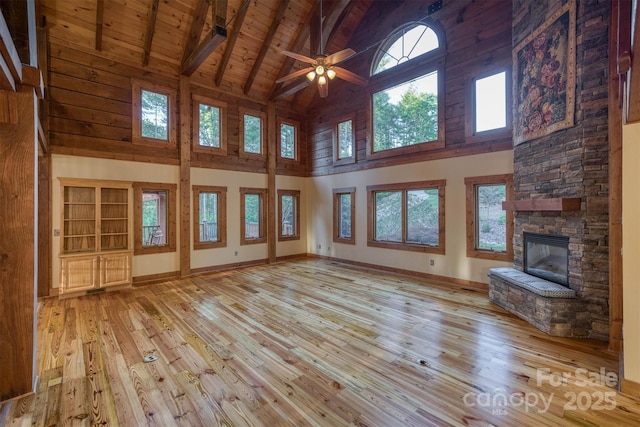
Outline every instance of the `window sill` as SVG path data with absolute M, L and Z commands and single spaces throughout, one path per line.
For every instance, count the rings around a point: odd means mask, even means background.
M 481 250 L 473 249 L 467 251 L 467 257 L 472 258 L 482 259 L 495 261 L 499 261 L 512 262 L 513 260 L 513 254 L 506 252 L 501 252 L 486 250 Z
M 162 253 L 176 252 L 176 247 L 169 245 L 163 245 L 161 246 L 148 246 L 138 247 L 134 249 L 134 256 L 139 255 L 155 254 Z
M 194 242 L 194 250 L 198 250 L 209 249 L 225 247 L 227 246 L 226 241 L 220 241 L 216 242 Z
M 398 250 L 402 250 L 416 252 L 429 253 L 440 254 L 445 255 L 445 250 L 444 246 L 432 246 L 420 245 L 416 244 L 404 243 L 384 242 L 372 240 L 367 240 L 367 246 Z

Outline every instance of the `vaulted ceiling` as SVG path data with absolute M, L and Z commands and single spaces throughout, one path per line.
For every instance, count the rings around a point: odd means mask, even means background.
M 192 82 L 263 102 L 268 100 L 291 99 L 293 90 L 307 84 L 303 77 L 279 85 L 276 80 L 306 65 L 282 54 L 283 49 L 315 57 L 322 35 L 326 53 L 332 53 L 347 47 L 350 38 L 372 3 L 372 0 L 311 0 L 41 0 L 38 6 L 50 40 L 99 54 L 112 60 L 143 68 L 170 76 L 189 75 Z M 310 98 L 315 95 L 315 88 L 306 88 L 294 96 Z M 321 10 L 323 27 L 320 32 Z

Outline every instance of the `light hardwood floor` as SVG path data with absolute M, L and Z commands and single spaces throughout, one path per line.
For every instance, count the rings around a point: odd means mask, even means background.
M 37 370 L 40 378 L 37 395 L 0 406 L 0 424 L 32 426 L 82 425 L 90 426 L 245 426 L 556 426 L 640 426 L 640 404 L 602 383 L 615 381 L 618 357 L 607 352 L 605 343 L 550 337 L 487 301 L 487 293 L 316 259 L 301 260 L 201 276 L 110 293 L 63 300 L 46 299 L 39 310 Z M 143 358 L 158 355 L 158 361 L 146 363 Z

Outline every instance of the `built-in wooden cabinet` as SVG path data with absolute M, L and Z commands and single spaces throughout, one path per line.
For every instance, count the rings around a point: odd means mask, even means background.
M 61 271 L 60 294 L 65 295 L 110 287 L 131 285 L 133 245 L 133 205 L 132 184 L 128 182 L 61 179 L 62 202 L 61 246 L 60 253 Z

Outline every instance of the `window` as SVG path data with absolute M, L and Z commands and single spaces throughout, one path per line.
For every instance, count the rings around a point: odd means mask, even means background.
M 278 229 L 278 240 L 282 241 L 287 240 L 299 240 L 300 204 L 300 191 L 294 190 L 278 190 L 278 210 L 279 214 Z
M 279 149 L 278 151 L 280 160 L 298 160 L 298 126 L 297 122 L 289 121 L 281 121 L 279 123 Z
M 176 248 L 176 238 L 175 234 L 176 224 L 176 184 L 146 183 L 134 183 L 134 255 L 168 252 L 174 252 Z
M 337 165 L 351 163 L 355 163 L 355 128 L 354 130 L 355 115 L 351 115 L 339 120 L 334 127 L 334 150 L 334 164 Z
M 241 245 L 260 243 L 266 243 L 266 203 L 267 189 L 245 188 L 240 188 L 241 216 Z
M 373 94 L 373 151 L 376 152 L 438 140 L 438 70 L 393 87 L 377 92 Z
M 150 144 L 156 145 L 160 143 L 167 143 L 172 145 L 176 145 L 176 128 L 173 109 L 176 101 L 176 91 L 168 88 L 164 88 L 155 84 L 134 80 L 132 87 L 132 109 L 133 143 Z
M 374 60 L 371 75 L 374 75 L 429 52 L 433 51 L 439 47 L 439 40 L 435 31 L 428 25 L 412 23 L 401 28 L 388 37 L 387 40 L 378 51 Z
M 355 244 L 355 195 L 356 187 L 333 189 L 333 241 L 342 243 Z
M 226 104 L 219 102 L 197 95 L 193 95 L 193 110 L 194 130 L 193 135 L 194 151 L 225 155 L 227 151 L 226 136 Z
M 226 187 L 193 185 L 192 190 L 193 190 L 194 242 L 194 250 L 222 247 L 226 247 Z
M 444 147 L 444 82 L 444 42 L 442 32 L 435 30 L 436 23 L 430 25 L 411 23 L 392 33 L 382 45 L 375 55 L 372 63 L 370 84 L 371 98 L 368 127 L 369 137 L 367 141 L 367 157 L 372 159 L 407 154 Z
M 513 214 L 502 209 L 502 201 L 513 199 L 513 183 L 511 174 L 465 178 L 466 192 L 467 256 L 477 258 L 496 260 L 509 261 L 513 260 L 513 250 L 512 246 L 513 234 Z
M 445 223 L 444 202 L 445 180 L 371 186 L 367 186 L 369 218 L 368 230 L 368 245 L 379 247 L 445 254 Z
M 265 154 L 264 143 L 264 124 L 265 118 L 264 114 L 258 111 L 248 110 L 240 108 L 241 125 L 240 130 L 240 155 L 246 157 L 257 156 L 261 156 Z
M 511 109 L 508 100 L 510 99 L 509 80 L 510 73 L 506 70 L 478 76 L 470 80 L 468 84 L 466 106 L 466 114 L 469 118 L 466 122 L 466 137 L 472 141 L 483 140 L 502 136 L 511 137 Z

